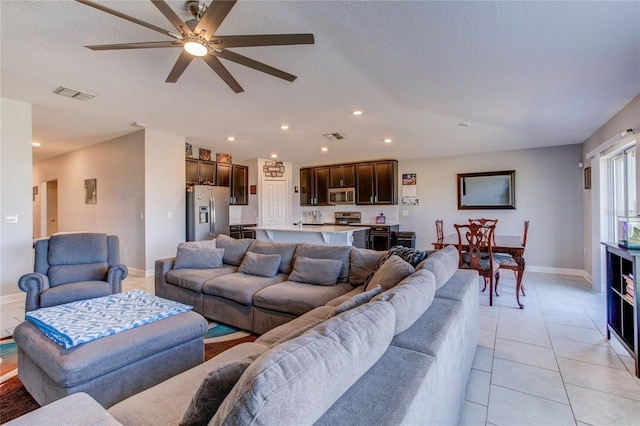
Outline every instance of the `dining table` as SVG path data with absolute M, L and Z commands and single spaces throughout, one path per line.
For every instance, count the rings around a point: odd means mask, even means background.
M 521 236 L 503 235 L 496 234 L 494 239 L 496 243 L 492 245 L 492 253 L 503 253 L 511 255 L 518 266 L 516 273 L 517 277 L 516 282 L 516 301 L 520 309 L 524 309 L 524 305 L 520 302 L 519 297 L 521 291 L 523 274 L 525 269 L 525 264 L 524 253 L 525 247 L 522 245 Z M 446 246 L 451 245 L 458 246 L 459 243 L 457 234 L 449 234 L 440 241 L 433 243 L 435 250 L 438 250 Z M 461 250 L 468 250 L 468 245 L 463 241 Z M 492 307 L 493 296 L 494 295 L 490 294 L 490 304 Z M 489 292 L 492 293 L 492 288 Z

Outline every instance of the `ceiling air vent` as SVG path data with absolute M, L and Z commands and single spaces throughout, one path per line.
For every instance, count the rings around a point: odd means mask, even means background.
M 93 98 L 96 96 L 93 94 L 62 86 L 53 91 L 53 93 L 78 100 L 85 101 Z
M 332 141 L 341 140 L 345 139 L 346 137 L 345 135 L 339 132 L 334 132 L 336 133 L 329 133 L 322 135 L 326 138 Z

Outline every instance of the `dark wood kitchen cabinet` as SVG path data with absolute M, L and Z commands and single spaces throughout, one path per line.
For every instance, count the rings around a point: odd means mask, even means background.
M 186 184 L 191 184 L 198 185 L 196 184 L 213 185 L 216 181 L 216 163 L 208 161 L 193 159 L 186 159 L 185 169 L 186 175 Z
M 382 161 L 359 163 L 355 165 L 356 179 L 356 204 L 365 205 L 397 205 L 397 161 L 395 160 L 384 160 Z
M 344 164 L 342 165 L 334 165 L 329 167 L 329 187 L 332 188 L 355 187 L 355 164 Z
M 248 205 L 248 166 L 236 165 L 221 163 L 217 163 L 217 174 L 216 185 L 228 187 L 230 188 L 230 205 Z
M 304 168 L 300 169 L 300 206 L 325 206 L 329 205 L 328 191 L 329 185 L 329 167 L 316 167 L 312 168 Z

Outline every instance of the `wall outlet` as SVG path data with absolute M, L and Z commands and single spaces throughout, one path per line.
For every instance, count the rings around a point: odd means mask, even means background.
M 167 217 L 170 221 L 173 217 L 173 215 L 171 211 L 167 213 Z
M 409 214 L 408 210 L 402 210 L 402 216 L 405 217 L 409 216 Z
M 5 223 L 9 224 L 13 224 L 18 223 L 18 214 L 5 214 L 4 221 Z

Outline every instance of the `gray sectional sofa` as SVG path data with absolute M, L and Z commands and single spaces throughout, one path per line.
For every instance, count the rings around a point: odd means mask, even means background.
M 478 272 L 458 269 L 458 253 L 454 247 L 448 247 L 432 254 L 414 268 L 399 257 L 360 249 L 317 247 L 298 243 L 289 257 L 284 257 L 272 277 L 245 278 L 252 269 L 236 258 L 238 245 L 224 239 L 217 241 L 218 267 L 207 268 L 209 260 L 198 263 L 197 253 L 156 262 L 156 290 L 158 295 L 189 303 L 207 317 L 254 331 L 262 335 L 254 342 L 240 344 L 199 365 L 124 400 L 103 412 L 105 424 L 114 422 L 125 425 L 226 424 L 301 425 L 305 424 L 448 425 L 457 424 L 478 339 Z M 284 246 L 261 247 L 266 243 L 245 242 L 245 253 L 283 252 Z M 300 283 L 318 272 L 333 268 L 318 281 L 329 281 L 335 276 L 335 285 Z M 335 263 L 305 262 L 303 271 L 296 267 L 299 258 L 340 260 L 342 264 L 337 273 Z M 43 418 L 46 406 L 15 421 L 19 425 Z M 66 397 L 56 402 L 55 412 L 62 412 Z M 94 421 L 96 407 L 87 402 Z M 229 287 L 222 285 L 224 276 L 228 279 Z M 214 268 L 221 275 L 211 278 Z

